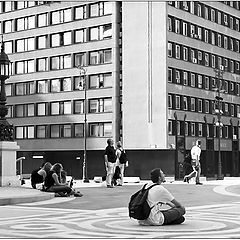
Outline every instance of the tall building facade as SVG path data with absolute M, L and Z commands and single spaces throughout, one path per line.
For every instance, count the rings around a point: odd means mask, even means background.
M 182 1 L 160 2 L 100 2 L 21 1 L 9 2 L 1 2 L 1 11 L 0 18 L 5 50 L 12 62 L 12 76 L 6 81 L 7 103 L 9 107 L 8 121 L 14 125 L 15 138 L 20 146 L 19 156 L 25 156 L 23 167 L 25 173 L 29 173 L 31 169 L 37 167 L 44 161 L 61 162 L 69 174 L 77 178 L 82 178 L 82 172 L 84 141 L 84 119 L 85 87 L 86 85 L 87 125 L 87 169 L 89 177 L 105 174 L 103 154 L 107 139 L 122 140 L 128 154 L 130 165 L 125 173 L 147 179 L 149 170 L 154 167 L 161 167 L 170 175 L 181 178 L 184 154 L 189 150 L 196 139 L 202 139 L 202 159 L 203 175 L 211 177 L 217 174 L 218 128 L 216 124 L 216 87 L 221 87 L 221 109 L 224 113 L 221 117 L 222 126 L 220 130 L 223 175 L 237 176 L 240 168 L 239 159 L 240 75 L 239 22 L 240 2 L 186 2 Z M 221 78 L 213 72 L 215 68 L 223 69 L 223 73 Z M 87 75 L 81 75 L 78 66 L 84 67 Z

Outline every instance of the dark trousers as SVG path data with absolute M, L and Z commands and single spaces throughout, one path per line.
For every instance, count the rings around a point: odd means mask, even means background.
M 73 191 L 72 190 L 70 187 L 61 185 L 56 185 L 52 186 L 45 191 L 59 193 L 61 192 L 69 194 Z
M 164 221 L 163 225 L 178 224 L 180 224 L 185 221 L 185 219 L 183 215 L 185 214 L 185 209 L 181 207 L 174 207 L 168 210 L 162 211 L 162 212 L 164 216 Z

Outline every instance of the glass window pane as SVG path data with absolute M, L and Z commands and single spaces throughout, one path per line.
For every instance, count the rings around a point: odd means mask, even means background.
M 51 125 L 51 138 L 58 138 L 60 136 L 59 129 L 59 125 Z
M 59 62 L 59 57 L 52 57 L 51 60 L 51 68 L 52 70 L 57 69 L 61 68 L 60 67 Z
M 24 47 L 24 41 L 22 38 L 21 40 L 17 40 L 16 51 L 19 52 L 23 52 L 25 48 Z
M 63 137 L 71 137 L 71 125 L 69 124 L 67 125 L 63 125 Z
M 112 87 L 112 77 L 111 73 L 107 74 L 104 74 L 104 87 Z
M 16 105 L 15 108 L 16 117 L 23 117 L 24 115 L 24 105 Z
M 85 40 L 84 35 L 84 30 L 82 29 L 80 30 L 76 30 L 75 33 L 75 43 L 79 43 L 80 41 L 80 43 L 84 42 L 84 38 Z
M 45 80 L 41 81 L 38 81 L 37 85 L 38 93 L 48 93 L 48 82 Z
M 112 110 L 112 99 L 104 99 L 104 112 L 111 112 Z
M 108 137 L 112 136 L 112 124 L 110 123 L 104 123 L 104 134 L 105 138 L 107 135 Z
M 62 81 L 63 89 L 61 90 L 66 91 L 71 91 L 71 78 L 70 77 L 68 78 L 64 78 Z
M 89 103 L 89 111 L 90 113 L 94 113 L 98 112 L 98 107 L 99 105 L 98 100 L 90 100 Z
M 40 116 L 45 116 L 46 114 L 46 104 L 44 103 L 38 103 L 37 106 L 37 115 Z
M 35 27 L 35 16 L 30 16 L 32 17 L 28 17 L 28 29 L 36 28 Z
M 46 59 L 42 58 L 44 59 L 38 59 L 37 62 L 38 66 L 37 64 L 38 70 L 39 71 L 46 71 Z
M 27 107 L 27 116 L 34 116 L 34 104 L 28 104 Z
M 47 26 L 47 14 L 45 13 L 43 14 L 38 15 L 38 27 Z
M 84 129 L 83 124 L 75 124 L 74 127 L 74 136 L 77 137 L 83 137 L 83 131 Z
M 111 14 L 112 14 L 112 2 L 104 2 L 104 15 Z
M 94 4 L 90 5 L 90 17 L 94 17 L 98 16 L 98 11 L 99 13 L 98 8 L 99 10 L 98 4 Z
M 13 42 L 11 41 L 7 41 L 9 42 L 5 42 L 4 45 L 5 53 L 8 54 L 13 53 Z
M 71 55 L 67 55 L 65 56 L 64 57 L 64 68 L 71 68 Z
M 51 15 L 51 22 L 52 24 L 56 24 L 60 23 L 60 12 L 58 11 L 54 12 L 52 12 Z
M 17 19 L 17 31 L 24 30 L 24 18 L 19 18 L 21 19 Z
M 51 37 L 51 46 L 54 47 L 60 46 L 60 34 L 53 34 Z
M 72 37 L 71 32 L 65 32 L 63 35 L 64 41 L 64 45 L 67 45 L 71 44 L 71 35 Z
M 80 114 L 84 113 L 84 104 L 83 100 L 77 100 L 75 101 L 74 102 L 74 112 L 75 114 L 82 113 Z
M 22 139 L 23 137 L 23 127 L 18 127 L 14 128 L 16 129 L 16 139 Z
M 59 102 L 53 102 L 55 103 L 51 103 L 51 115 L 59 115 Z
M 99 86 L 99 80 L 98 75 L 93 75 L 89 76 L 89 87 L 92 88 L 98 88 Z
M 60 87 L 61 86 L 60 82 L 61 84 L 60 79 L 54 79 L 56 80 L 51 80 L 51 92 L 60 92 Z
M 28 126 L 27 129 L 27 135 L 28 133 L 27 138 L 29 139 L 34 138 L 34 126 Z
M 5 86 L 6 96 L 11 96 L 12 94 L 12 84 L 6 84 Z
M 84 10 L 85 6 L 80 6 L 82 7 L 76 7 L 75 10 L 75 19 L 84 19 L 84 13 L 85 11 Z
M 28 51 L 35 50 L 35 39 L 33 38 L 28 38 L 27 41 L 27 49 Z
M 25 91 L 24 90 L 24 84 L 22 83 L 18 83 L 15 85 L 16 89 L 16 95 L 24 95 Z
M 67 9 L 65 10 L 64 11 L 64 22 L 68 22 L 72 20 L 72 18 L 71 9 Z
M 98 27 L 93 27 L 95 28 L 90 28 L 90 41 L 97 40 L 99 39 L 98 33 L 99 31 Z
M 46 43 L 47 41 L 46 42 L 47 38 L 46 36 L 41 36 L 37 38 L 38 44 L 38 49 L 43 49 L 47 47 Z
M 104 53 L 104 63 L 108 63 L 112 61 L 111 50 L 105 50 Z
M 31 60 L 27 62 L 28 64 L 28 71 L 26 72 L 30 73 L 35 71 L 34 66 L 34 60 Z
M 45 138 L 46 134 L 46 127 L 44 126 L 37 126 L 37 138 Z
M 65 102 L 64 103 L 64 114 L 71 114 L 71 102 L 69 101 Z

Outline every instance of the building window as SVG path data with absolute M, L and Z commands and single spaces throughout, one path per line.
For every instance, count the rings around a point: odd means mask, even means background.
M 172 95 L 168 94 L 168 108 L 171 109 L 172 109 Z
M 112 74 L 110 73 L 103 73 L 105 74 L 90 75 L 89 78 L 89 87 L 90 89 L 99 88 L 108 87 L 112 87 Z
M 16 62 L 16 70 L 15 68 L 16 74 L 21 74 L 34 72 L 34 60 L 24 60 L 26 61 L 22 61 Z
M 74 18 L 75 20 L 84 19 L 86 18 L 86 5 L 82 6 L 76 7 L 74 9 Z
M 84 100 L 75 100 L 74 103 L 74 114 L 83 114 L 84 112 Z
M 40 125 L 36 126 L 36 128 L 37 138 L 46 138 L 46 126 L 44 125 Z
M 31 29 L 35 28 L 35 16 L 30 16 L 28 17 L 20 18 L 16 20 L 16 30 L 19 31 L 24 30 Z
M 186 87 L 188 84 L 188 72 L 185 72 L 184 70 L 183 75 L 183 83 Z
M 195 74 L 193 73 L 191 73 L 191 87 L 195 87 Z
M 17 126 L 15 129 L 15 138 L 18 139 L 30 139 L 34 138 L 34 126 Z
M 6 41 L 8 42 L 4 42 L 4 49 L 6 54 L 10 54 L 13 53 L 13 41 Z
M 72 19 L 71 9 L 65 9 L 63 10 L 62 10 L 51 12 L 51 23 L 52 25 L 66 22 L 70 22 L 72 20 L 71 17 Z
M 180 84 L 181 82 L 180 75 L 180 71 L 178 70 L 177 69 L 175 73 L 177 74 L 175 74 L 176 78 L 176 83 Z
M 48 93 L 49 92 L 48 89 L 48 81 L 46 80 L 39 80 L 41 81 L 37 81 L 37 93 Z
M 168 43 L 168 57 L 172 57 L 172 51 L 173 53 L 172 48 L 172 43 Z
M 184 110 L 188 110 L 188 101 L 187 97 L 183 97 L 183 106 Z
M 55 79 L 51 80 L 51 86 L 50 84 L 51 90 L 51 92 L 60 92 L 61 90 L 61 80 L 59 79 Z
M 173 125 L 171 120 L 169 120 L 168 123 L 168 133 L 169 135 L 173 135 Z
M 111 98 L 108 98 L 104 99 L 93 99 L 89 100 L 89 111 L 90 113 L 107 112 L 111 112 L 112 110 L 112 100 Z
M 109 24 L 107 25 L 99 26 L 90 28 L 90 41 L 99 40 L 108 39 L 106 38 L 111 38 L 112 36 L 112 28 L 111 24 Z
M 112 14 L 112 2 L 100 2 L 92 4 L 90 6 L 90 17 L 96 17 L 105 15 Z
M 12 96 L 12 84 L 6 84 L 5 86 L 6 96 Z
M 208 100 L 205 100 L 205 113 L 209 113 L 210 105 Z
M 207 44 L 209 41 L 209 34 L 208 30 L 203 31 L 205 32 L 204 36 L 204 40 Z
M 195 123 L 190 123 L 191 125 L 191 136 L 195 136 Z
M 202 100 L 200 99 L 198 99 L 198 112 L 202 112 Z
M 58 125 L 51 125 L 50 128 L 50 137 L 53 138 L 59 138 L 60 136 L 60 126 Z
M 65 138 L 67 138 L 71 137 L 71 125 L 69 124 L 65 124 L 61 126 L 61 136 Z
M 84 53 L 78 53 L 74 55 L 74 65 L 77 66 L 86 66 L 86 53 L 82 52 Z
M 84 88 L 84 78 L 82 75 L 81 77 L 79 76 L 75 77 L 74 78 L 74 90 L 83 90 Z
M 102 50 L 91 52 L 90 53 L 90 57 L 89 61 L 90 65 L 95 65 L 100 64 L 111 63 L 112 59 L 112 53 L 111 49 L 105 49 L 107 50 Z
M 77 43 L 81 43 L 86 42 L 86 29 L 82 29 L 78 30 L 75 30 L 74 33 L 74 42 Z
M 203 124 L 202 123 L 198 123 L 198 136 L 201 137 L 203 136 Z
M 176 19 L 175 22 L 175 33 L 178 33 L 179 35 L 180 31 L 180 21 Z
M 168 18 L 168 30 L 171 31 L 172 31 L 173 27 L 172 26 L 172 20 L 169 16 Z
M 24 117 L 24 105 L 20 104 L 22 105 L 15 105 L 15 117 Z
M 209 88 L 209 77 L 205 76 L 205 89 L 208 90 Z
M 43 35 L 45 36 L 38 36 L 37 39 L 37 49 L 43 49 L 47 48 L 47 35 Z
M 187 36 L 188 32 L 188 27 L 186 22 L 183 22 L 183 35 L 186 36 Z
M 83 137 L 84 135 L 84 125 L 82 124 L 74 124 L 74 137 Z
M 175 102 L 176 106 L 175 104 L 176 108 L 176 109 L 180 109 L 181 104 L 180 100 L 180 96 L 176 96 L 176 104 Z
M 72 43 L 71 36 L 72 36 L 71 31 L 67 32 L 54 34 L 51 35 L 51 39 L 50 46 L 52 47 L 56 47 L 66 45 L 68 45 Z
M 111 137 L 112 135 L 112 124 L 110 123 L 90 123 L 89 126 L 89 136 L 92 137 Z
M 176 50 L 175 55 L 177 59 L 180 59 L 180 46 L 178 45 L 176 45 Z
M 184 61 L 188 61 L 188 49 L 185 47 L 183 47 L 183 59 Z
M 45 13 L 37 15 L 37 26 L 39 27 L 43 27 L 48 25 L 48 18 L 47 13 Z
M 202 75 L 198 75 L 198 88 L 203 88 L 203 80 L 201 79 L 203 79 Z
M 70 54 L 68 55 L 52 57 L 50 59 L 50 69 L 53 70 L 62 69 L 71 68 L 71 56 Z
M 195 98 L 191 98 L 191 111 L 195 111 Z
M 14 21 L 12 20 L 6 20 L 8 21 L 4 21 L 3 24 L 3 32 L 6 33 L 14 32 Z
M 46 116 L 46 103 L 37 103 L 37 116 Z
M 37 59 L 37 72 L 47 71 L 47 67 L 48 63 L 47 58 L 40 58 L 42 59 Z

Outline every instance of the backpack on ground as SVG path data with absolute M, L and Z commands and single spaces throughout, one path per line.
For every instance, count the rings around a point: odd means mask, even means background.
M 148 191 L 153 187 L 157 185 L 158 184 L 154 184 L 149 187 L 150 188 L 145 189 L 145 188 L 147 184 L 145 184 L 142 188 L 131 196 L 130 201 L 128 206 L 129 212 L 129 217 L 132 218 L 139 220 L 144 220 L 148 218 L 150 213 L 151 209 L 147 201 Z
M 119 158 L 119 160 L 121 164 L 125 164 L 127 162 L 127 158 L 125 150 L 121 150 L 121 154 Z

